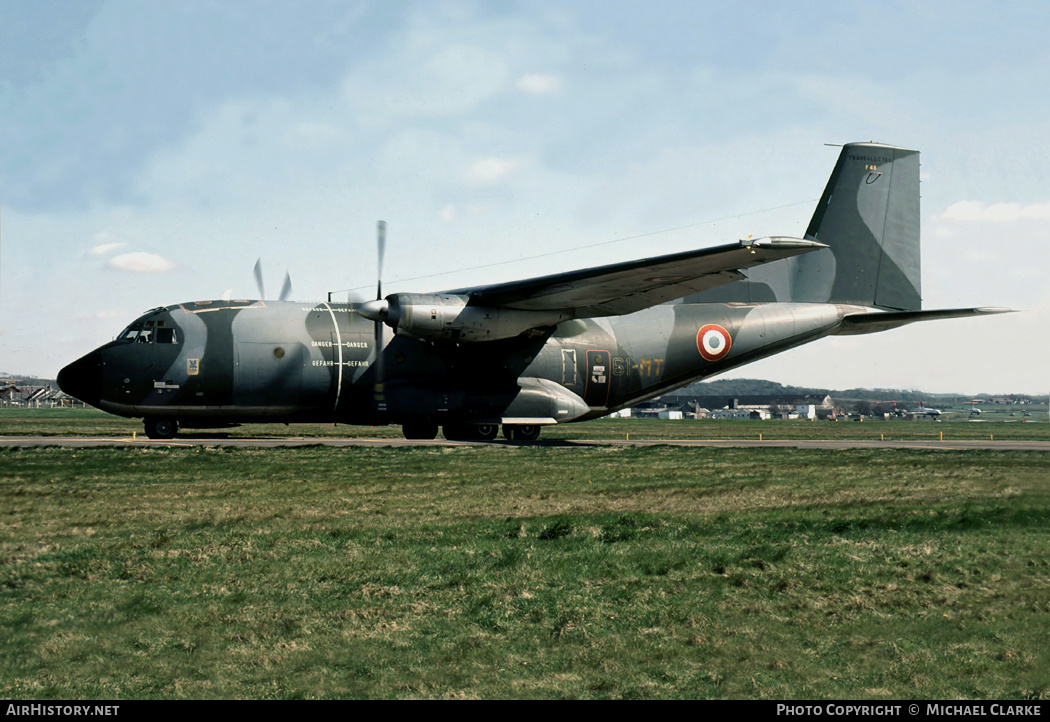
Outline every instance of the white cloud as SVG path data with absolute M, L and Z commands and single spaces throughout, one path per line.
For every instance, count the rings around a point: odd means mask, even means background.
M 170 271 L 176 269 L 176 264 L 158 255 L 146 252 L 133 252 L 116 256 L 107 263 L 110 268 L 127 271 L 153 273 Z
M 104 255 L 126 245 L 125 243 L 119 242 L 112 242 L 98 245 L 92 248 L 89 252 L 92 255 Z
M 943 213 L 932 218 L 935 220 L 971 222 L 981 221 L 1006 222 L 1029 218 L 1050 219 L 1050 202 L 1024 205 L 1017 203 L 996 203 L 987 205 L 979 201 L 960 201 L 949 206 Z
M 516 161 L 504 158 L 489 157 L 481 159 L 472 163 L 468 169 L 468 176 L 471 180 L 479 182 L 492 182 L 509 173 L 515 170 L 520 164 Z
M 519 78 L 516 82 L 516 88 L 520 91 L 531 94 L 546 94 L 556 92 L 562 88 L 562 79 L 558 76 L 546 74 L 528 74 Z
M 393 54 L 353 69 L 345 78 L 342 86 L 345 99 L 352 104 L 360 122 L 370 121 L 383 125 L 400 116 L 439 116 L 465 113 L 505 89 L 508 78 L 507 64 L 501 53 L 477 45 L 453 42 L 446 45 L 429 36 L 411 36 Z
M 345 135 L 343 131 L 332 123 L 306 119 L 301 119 L 284 133 L 284 140 L 292 148 L 298 150 L 304 148 L 317 148 L 328 151 L 345 143 Z

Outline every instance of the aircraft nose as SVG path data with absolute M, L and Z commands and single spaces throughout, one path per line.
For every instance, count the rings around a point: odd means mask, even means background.
M 63 392 L 88 404 L 97 406 L 101 398 L 102 388 L 102 367 L 101 352 L 93 351 L 68 365 L 60 370 L 57 379 L 59 387 Z

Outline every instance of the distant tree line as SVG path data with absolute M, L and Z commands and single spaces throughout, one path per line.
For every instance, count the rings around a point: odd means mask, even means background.
M 871 414 L 892 413 L 895 401 L 899 405 L 910 405 L 922 402 L 948 403 L 975 400 L 987 400 L 1006 397 L 1015 400 L 1025 400 L 1038 403 L 1047 403 L 1047 396 L 1034 396 L 1022 394 L 990 394 L 984 393 L 975 395 L 937 394 L 913 390 L 856 388 L 841 390 L 784 385 L 777 382 L 757 379 L 716 379 L 716 380 L 694 383 L 675 393 L 679 395 L 710 396 L 797 396 L 826 395 L 846 401 L 853 405 L 865 403 L 864 408 L 870 410 L 862 411 L 858 408 L 857 413 Z

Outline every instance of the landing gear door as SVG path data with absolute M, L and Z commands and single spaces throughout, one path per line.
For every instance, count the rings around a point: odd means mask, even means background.
M 605 350 L 587 350 L 587 376 L 585 380 L 584 400 L 591 407 L 607 407 L 610 387 L 611 371 L 611 354 Z

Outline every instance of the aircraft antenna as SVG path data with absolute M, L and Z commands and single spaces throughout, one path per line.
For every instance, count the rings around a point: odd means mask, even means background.
M 803 205 L 812 205 L 820 199 L 814 198 L 809 200 L 796 202 L 730 216 L 721 217 L 670 228 L 617 238 L 611 240 L 567 248 L 561 248 L 555 251 L 474 266 L 465 267 L 408 278 L 400 278 L 395 281 L 399 285 L 411 282 L 513 264 L 601 247 L 654 236 L 722 222 L 785 209 Z M 368 286 L 359 286 L 348 289 L 342 289 L 335 292 L 350 292 L 367 290 Z

